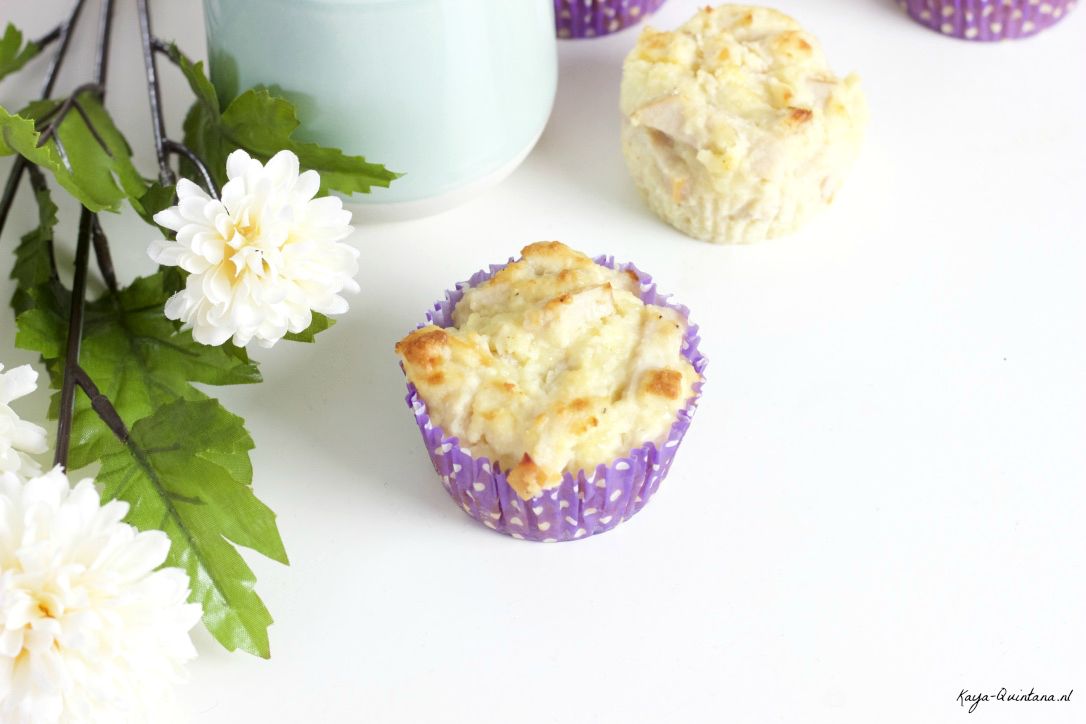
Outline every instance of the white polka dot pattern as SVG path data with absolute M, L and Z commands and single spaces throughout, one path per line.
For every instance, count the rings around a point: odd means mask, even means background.
M 638 512 L 650 499 L 669 470 L 677 448 L 690 424 L 703 385 L 700 381 L 694 385 L 694 395 L 680 412 L 663 445 L 647 444 L 606 466 L 601 464 L 593 471 L 579 471 L 576 476 L 566 473 L 561 484 L 525 504 L 508 484 L 504 472 L 485 458 L 476 458 L 459 446 L 457 438 L 447 438 L 443 430 L 431 423 L 424 402 L 412 384 L 408 384 L 407 404 L 412 410 L 435 469 L 453 500 L 467 513 L 490 529 L 521 539 L 552 542 L 575 540 L 609 530 Z M 503 265 L 475 274 L 468 282 L 460 284 L 426 314 L 429 322 L 442 327 L 452 324 L 452 311 L 467 287 L 477 285 L 501 269 Z M 646 303 L 668 306 L 688 318 L 688 310 L 658 292 L 650 277 L 630 265 L 615 265 L 613 258 L 601 257 L 596 262 L 608 267 L 634 271 L 642 281 L 642 298 Z M 682 352 L 703 379 L 707 361 L 698 349 L 698 327 L 691 324 L 684 337 Z
M 898 4 L 913 18 L 925 26 L 949 36 L 980 41 L 997 41 L 1031 36 L 1055 24 L 1075 7 L 1077 0 L 898 0 Z
M 555 0 L 555 14 L 557 34 L 559 38 L 590 38 L 612 33 L 635 24 L 656 10 L 663 4 L 664 0 Z

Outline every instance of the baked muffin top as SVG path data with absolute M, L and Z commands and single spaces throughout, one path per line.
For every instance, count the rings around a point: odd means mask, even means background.
M 508 483 L 527 500 L 561 483 L 564 471 L 593 470 L 648 442 L 662 443 L 700 377 L 681 353 L 686 321 L 670 308 L 644 304 L 639 295 L 640 287 L 636 274 L 609 269 L 558 242 L 539 242 L 523 248 L 522 257 L 463 295 L 453 312 L 454 327 L 444 329 L 431 325 L 413 331 L 395 346 L 407 375 L 425 401 L 432 421 L 477 457 L 487 457 L 508 472 Z
M 646 27 L 625 62 L 621 94 L 621 108 L 631 125 L 651 129 L 691 148 L 719 191 L 726 192 L 740 184 L 776 181 L 804 173 L 804 165 L 825 153 L 827 147 L 841 148 L 851 158 L 860 144 L 867 117 L 866 103 L 855 74 L 840 80 L 830 68 L 817 40 L 790 17 L 773 9 L 735 5 L 704 8 L 677 30 L 667 33 Z

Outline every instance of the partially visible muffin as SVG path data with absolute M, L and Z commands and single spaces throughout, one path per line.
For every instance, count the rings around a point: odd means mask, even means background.
M 654 12 L 663 4 L 664 0 L 554 0 L 557 34 L 559 38 L 591 38 L 616 32 L 639 22 Z
M 649 442 L 663 443 L 701 378 L 682 351 L 687 322 L 675 309 L 643 303 L 638 275 L 605 267 L 557 242 L 541 242 L 524 247 L 521 258 L 463 294 L 452 314 L 453 327 L 429 325 L 413 331 L 395 346 L 405 371 L 428 408 L 430 419 L 476 458 L 486 457 L 506 470 L 508 484 L 525 501 L 561 484 L 564 475 L 605 465 Z
M 898 4 L 915 20 L 931 29 L 949 36 L 976 41 L 997 41 L 1029 37 L 1055 25 L 1075 8 L 1077 0 L 960 0 L 898 0 Z
M 653 212 L 689 236 L 718 243 L 749 242 L 787 234 L 802 225 L 813 213 L 831 203 L 859 153 L 868 117 L 867 105 L 855 74 L 839 79 L 829 67 L 817 40 L 789 16 L 768 8 L 726 5 L 705 8 L 673 33 L 646 28 L 624 63 L 621 96 L 623 151 L 632 177 Z

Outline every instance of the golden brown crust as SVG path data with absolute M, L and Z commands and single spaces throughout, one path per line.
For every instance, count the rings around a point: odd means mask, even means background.
M 802 31 L 786 31 L 779 34 L 776 39 L 774 44 L 774 48 L 778 53 L 795 58 L 803 56 L 809 56 L 813 55 L 813 47 L 810 42 L 806 39 L 806 34 Z
M 589 401 L 583 397 L 579 397 L 572 400 L 569 404 L 569 409 L 574 412 L 581 412 L 589 409 L 590 405 Z
M 673 400 L 678 399 L 681 393 L 683 376 L 679 371 L 668 369 L 659 369 L 646 372 L 643 388 L 646 393 Z
M 812 110 L 804 108 L 791 108 L 787 121 L 792 125 L 799 126 L 811 121 L 813 115 Z
M 553 298 L 546 303 L 544 307 L 546 311 L 553 311 L 564 305 L 572 303 L 573 299 L 573 295 L 570 293 L 565 293 L 561 295 Z
M 572 258 L 583 257 L 583 255 L 575 252 L 559 241 L 539 241 L 528 245 L 523 248 L 521 252 L 524 258 Z
M 434 327 L 425 327 L 412 332 L 395 345 L 395 352 L 402 357 L 410 364 L 420 367 L 431 368 L 439 366 L 442 362 L 444 352 L 450 347 L 450 337 L 444 330 Z
M 647 60 L 657 60 L 658 56 L 662 56 L 670 41 L 670 34 L 666 32 L 657 31 L 647 26 L 642 31 L 636 50 Z
M 689 235 L 717 242 L 752 241 L 789 232 L 826 205 L 858 154 L 867 117 L 866 105 L 855 76 L 839 79 L 830 69 L 816 38 L 785 14 L 766 8 L 727 4 L 703 10 L 673 32 L 645 31 L 625 62 L 619 103 L 624 116 L 622 139 L 624 155 L 639 190 L 657 214 Z
M 543 486 L 547 484 L 551 476 L 534 462 L 529 454 L 525 453 L 519 463 L 508 473 L 507 481 L 522 498 L 528 499 L 537 495 L 543 490 Z
M 442 330 L 433 325 L 411 332 L 395 347 L 407 376 L 427 405 L 431 420 L 477 457 L 485 457 L 508 473 L 508 482 L 522 499 L 529 499 L 562 483 L 564 471 L 589 470 L 626 452 L 639 441 L 657 440 L 689 391 L 695 372 L 681 356 L 682 321 L 669 310 L 646 305 L 639 297 L 639 278 L 634 270 L 611 270 L 556 242 L 541 242 L 525 248 L 525 258 L 504 268 L 505 277 L 466 291 L 453 314 L 454 326 Z M 644 370 L 666 367 L 684 371 L 671 400 L 658 392 L 671 382 L 665 378 L 651 386 L 658 391 L 650 395 L 643 390 Z
M 573 424 L 570 429 L 572 433 L 578 436 L 582 436 L 586 434 L 593 428 L 598 427 L 599 423 L 598 417 L 591 416 Z
M 563 264 L 567 267 L 562 270 L 570 272 L 565 280 L 572 280 L 573 270 L 589 266 L 594 263 L 590 258 L 572 249 L 558 241 L 539 241 L 525 246 L 522 250 L 522 259 L 530 265 L 535 264 L 551 266 Z M 514 282 L 521 272 L 513 265 L 509 265 L 495 274 L 488 280 L 482 283 L 479 287 L 500 287 Z

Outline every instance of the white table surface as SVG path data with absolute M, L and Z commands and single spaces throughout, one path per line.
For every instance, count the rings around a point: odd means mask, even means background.
M 862 73 L 873 116 L 865 153 L 834 208 L 792 238 L 743 247 L 716 247 L 682 237 L 646 212 L 627 177 L 617 141 L 619 67 L 637 32 L 561 45 L 561 83 L 549 128 L 524 166 L 496 190 L 443 216 L 380 226 L 356 215 L 362 290 L 349 314 L 314 347 L 288 344 L 260 353 L 266 383 L 220 391 L 225 405 L 246 418 L 255 439 L 255 489 L 276 511 L 291 558 L 289 569 L 251 555 L 260 593 L 275 617 L 270 662 L 221 650 L 202 629 L 184 698 L 193 722 L 563 722 L 1081 722 L 1086 720 L 1086 546 L 1086 232 L 1086 11 L 1030 41 L 985 46 L 946 39 L 907 21 L 890 0 L 777 0 L 822 38 L 835 69 Z M 587 251 L 635 261 L 691 306 L 710 360 L 703 402 L 667 482 L 646 510 L 611 533 L 570 544 L 540 545 L 503 538 L 473 523 L 445 495 L 420 444 L 391 347 L 445 287 L 534 240 L 555 238 Z M 121 3 L 108 100 L 148 175 L 154 169 L 131 2 Z M 104 219 L 123 276 L 150 272 L 151 229 L 129 214 Z M 157 30 L 197 56 L 205 49 L 198 2 L 153 2 Z M 1032 688 L 1056 694 L 1075 688 L 1071 704 L 984 704 L 971 716 L 956 703 L 958 692 Z M 39 34 L 69 6 L 68 0 L 6 1 L 0 16 Z M 0 248 L 0 298 L 7 300 L 14 236 L 31 225 L 31 205 L 18 203 Z M 189 101 L 178 75 L 169 69 L 165 101 L 175 130 Z M 10 366 L 34 360 L 14 347 L 10 310 L 0 320 L 0 360 Z M 37 87 L 37 79 L 15 79 L 0 85 L 0 102 L 16 105 Z M 676 26 L 700 3 L 670 0 L 653 24 Z M 20 405 L 29 417 L 44 417 L 45 393 Z M 74 238 L 76 217 L 68 205 L 65 232 Z M 74 48 L 89 58 L 90 32 Z M 72 63 L 60 87 L 81 77 Z

